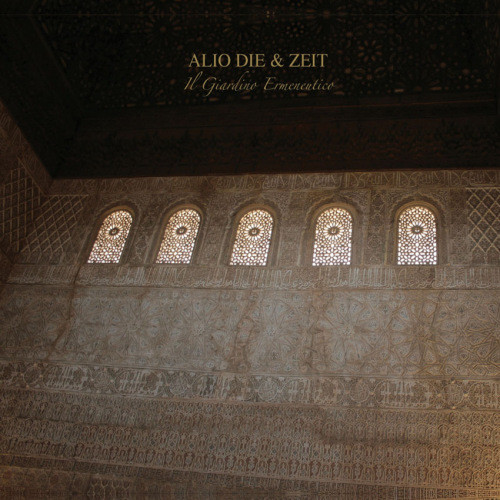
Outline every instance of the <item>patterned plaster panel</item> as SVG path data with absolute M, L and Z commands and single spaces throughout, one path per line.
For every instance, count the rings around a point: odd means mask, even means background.
M 0 350 L 7 356 L 12 355 L 38 359 L 47 356 L 57 339 L 67 331 L 68 326 L 67 322 L 70 309 L 70 290 L 58 288 L 31 290 L 27 293 L 20 289 L 16 290 L 5 288 L 0 298 L 0 321 L 2 332 L 0 339 Z
M 302 373 L 318 374 L 386 376 L 495 376 L 500 370 L 498 329 L 500 324 L 500 312 L 495 294 L 478 291 L 363 291 L 309 292 L 182 290 L 151 288 L 89 288 L 63 289 L 34 287 L 30 290 L 9 286 L 3 293 L 0 305 L 3 325 L 2 350 L 4 357 L 12 353 L 40 360 L 49 354 L 52 359 L 109 363 L 122 366 L 165 367 L 190 370 L 234 371 L 240 373 L 287 375 Z
M 208 474 L 217 474 L 223 482 L 234 480 L 258 493 L 261 486 L 269 494 L 289 489 L 311 494 L 321 491 L 332 494 L 341 491 L 353 493 L 362 485 L 378 498 L 393 498 L 396 486 L 411 495 L 422 493 L 419 498 L 434 498 L 438 488 L 448 498 L 462 498 L 466 491 L 474 498 L 492 498 L 498 493 L 499 479 L 494 467 L 499 444 L 495 443 L 498 416 L 491 412 L 416 411 L 370 410 L 327 408 L 318 406 L 302 407 L 232 403 L 169 401 L 149 398 L 142 400 L 93 394 L 38 393 L 30 390 L 8 389 L 2 402 L 4 409 L 0 420 L 2 448 L 13 457 L 14 477 L 22 474 L 16 467 L 24 467 L 29 478 L 29 468 L 38 468 L 37 475 L 47 476 L 50 470 L 113 476 L 123 477 L 140 477 L 165 481 L 175 471 L 178 482 L 197 482 Z
M 26 237 L 35 219 L 36 209 L 41 205 L 43 194 L 24 167 L 20 166 L 10 171 L 3 185 L 0 186 L 0 236 L 2 246 L 9 255 L 13 257 L 23 248 Z
M 22 250 L 19 262 L 30 263 L 36 263 L 40 261 L 49 261 L 54 264 L 63 261 L 71 261 L 75 254 L 79 253 L 81 242 L 79 236 L 80 232 L 78 227 L 81 222 L 81 215 L 85 202 L 85 197 L 73 196 L 48 196 L 37 210 L 32 230 L 26 238 L 26 245 Z
M 302 292 L 234 292 L 143 290 L 111 290 L 77 293 L 73 302 L 72 320 L 67 343 L 62 349 L 73 359 L 124 363 L 128 362 L 158 366 L 164 365 L 175 368 L 249 371 L 255 373 L 296 373 L 300 372 L 383 375 L 467 375 L 494 376 L 500 369 L 498 329 L 500 322 L 500 310 L 494 295 L 484 292 L 344 292 L 313 294 Z
M 26 243 L 26 238 L 36 217 L 37 210 L 43 202 L 45 194 L 49 187 L 51 180 L 48 174 L 2 103 L 0 101 L 0 244 L 4 252 L 12 262 Z

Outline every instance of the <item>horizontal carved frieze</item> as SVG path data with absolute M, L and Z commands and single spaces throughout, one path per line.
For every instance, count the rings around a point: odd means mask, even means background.
M 498 447 L 496 440 L 497 414 L 490 411 L 433 411 L 426 409 L 387 410 L 368 408 L 333 408 L 323 405 L 285 405 L 169 399 L 57 392 L 4 388 L 1 399 L 0 440 L 2 449 L 11 456 L 7 466 L 71 471 L 148 479 L 199 480 L 201 473 L 219 475 L 218 485 L 240 481 L 244 484 L 264 487 L 268 490 L 286 489 L 339 492 L 345 487 L 364 484 L 372 488 L 372 498 L 391 498 L 376 486 L 411 487 L 423 494 L 416 498 L 436 498 L 437 490 L 425 492 L 425 488 L 438 488 L 449 496 L 455 488 L 454 498 L 460 498 L 467 491 L 476 498 L 492 498 L 499 487 L 495 466 Z
M 440 187 L 451 188 L 497 186 L 500 182 L 500 170 L 415 170 L 409 171 L 362 172 L 294 174 L 253 175 L 200 177 L 168 177 L 113 179 L 56 179 L 51 185 L 51 194 L 65 194 L 124 193 L 198 191 L 205 188 L 224 191 L 281 190 L 302 190 L 326 188 L 331 189 L 399 188 Z
M 209 373 L 163 369 L 125 368 L 95 365 L 36 362 L 21 362 L 2 360 L 0 364 L 0 383 L 3 388 L 23 388 L 91 394 L 101 394 L 151 398 L 179 398 L 267 403 L 283 403 L 346 408 L 362 408 L 454 410 L 459 409 L 499 410 L 500 382 L 493 380 L 468 380 L 457 378 L 412 378 L 301 376 L 255 375 L 232 373 Z
M 111 285 L 116 286 L 139 286 L 212 289 L 258 289 L 281 290 L 317 290 L 334 288 L 363 289 L 500 289 L 500 267 L 432 266 L 332 266 L 304 268 L 281 268 L 235 267 L 220 266 L 216 267 L 172 265 L 128 266 L 89 264 L 83 266 L 15 265 L 9 277 L 10 284 L 71 284 L 76 280 L 77 284 L 87 286 Z
M 270 477 L 248 476 L 151 468 L 69 460 L 65 461 L 22 456 L 12 458 L 12 465 L 0 468 L 0 493 L 6 498 L 12 498 L 22 490 L 27 497 L 36 498 L 46 495 L 52 498 L 65 497 L 69 494 L 105 498 L 115 495 L 136 498 L 171 498 L 191 500 L 195 498 L 245 498 L 261 498 L 284 499 L 300 495 L 309 498 L 334 498 L 338 500 L 363 500 L 403 498 L 434 499 L 450 499 L 491 498 L 500 496 L 500 490 L 463 487 L 421 487 L 376 485 L 340 482 L 296 480 Z

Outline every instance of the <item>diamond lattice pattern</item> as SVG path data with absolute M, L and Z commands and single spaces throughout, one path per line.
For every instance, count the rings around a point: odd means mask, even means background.
M 473 259 L 474 263 L 498 263 L 500 260 L 500 189 L 475 189 L 469 191 L 468 204 L 468 214 L 470 231 L 469 234 Z

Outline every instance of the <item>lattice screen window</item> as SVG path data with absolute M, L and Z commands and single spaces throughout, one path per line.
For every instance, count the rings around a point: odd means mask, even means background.
M 239 223 L 233 248 L 230 263 L 232 265 L 266 265 L 268 257 L 269 250 L 274 223 L 272 215 L 266 211 L 261 209 L 257 209 L 249 212 L 242 217 Z
M 127 210 L 117 210 L 106 217 L 101 226 L 89 257 L 88 263 L 118 263 L 121 257 L 132 223 L 132 216 Z
M 191 262 L 193 251 L 201 220 L 200 214 L 195 209 L 181 209 L 172 215 L 168 221 L 156 261 L 158 263 L 181 264 L 188 264 Z
M 437 264 L 437 239 L 436 220 L 434 214 L 428 209 L 422 206 L 413 206 L 404 210 L 400 215 L 398 222 L 398 264 L 403 265 L 422 265 Z
M 313 255 L 313 260 L 312 264 L 315 266 L 326 265 L 347 265 L 351 263 L 352 243 L 352 230 L 353 224 L 351 214 L 345 209 L 336 207 L 328 209 L 321 213 L 317 220 L 315 235 Z

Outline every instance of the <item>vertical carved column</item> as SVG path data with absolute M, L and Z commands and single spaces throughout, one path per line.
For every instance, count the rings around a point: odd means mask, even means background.
M 386 234 L 389 229 L 388 226 L 387 216 L 388 208 L 383 191 L 371 191 L 369 223 L 367 232 L 366 245 L 364 249 L 364 263 L 369 264 L 384 264 Z
M 304 234 L 308 232 L 306 225 L 304 206 L 305 208 L 308 198 L 307 193 L 295 193 L 281 200 L 275 194 L 274 199 L 278 201 L 282 219 L 277 221 L 277 235 L 280 239 L 280 243 L 278 255 L 276 262 L 277 267 L 288 267 L 295 266 L 300 263 L 302 257 L 301 252 L 305 250 L 302 249 L 300 244 Z
M 128 261 L 129 264 L 136 266 L 147 264 L 151 257 L 151 252 L 155 241 L 161 228 L 159 227 L 162 223 L 161 217 L 165 202 L 160 199 L 154 198 L 144 200 L 144 207 L 141 214 L 137 214 L 133 224 L 135 225 Z
M 470 264 L 471 258 L 468 237 L 467 239 L 468 229 L 467 211 L 463 209 L 467 204 L 467 196 L 465 190 L 461 189 L 451 189 L 448 208 L 448 219 L 449 223 L 448 234 L 448 246 L 449 264 L 465 265 Z
M 198 255 L 198 263 L 202 265 L 217 265 L 222 251 L 222 258 L 221 265 L 227 265 L 229 261 L 229 253 L 230 249 L 223 247 L 230 244 L 230 236 L 233 229 L 234 217 L 229 216 L 235 211 L 235 207 L 239 204 L 239 200 L 230 192 L 219 191 L 211 194 L 208 198 L 206 218 L 201 222 L 204 226 L 200 230 L 204 236 L 201 242 L 201 250 Z

